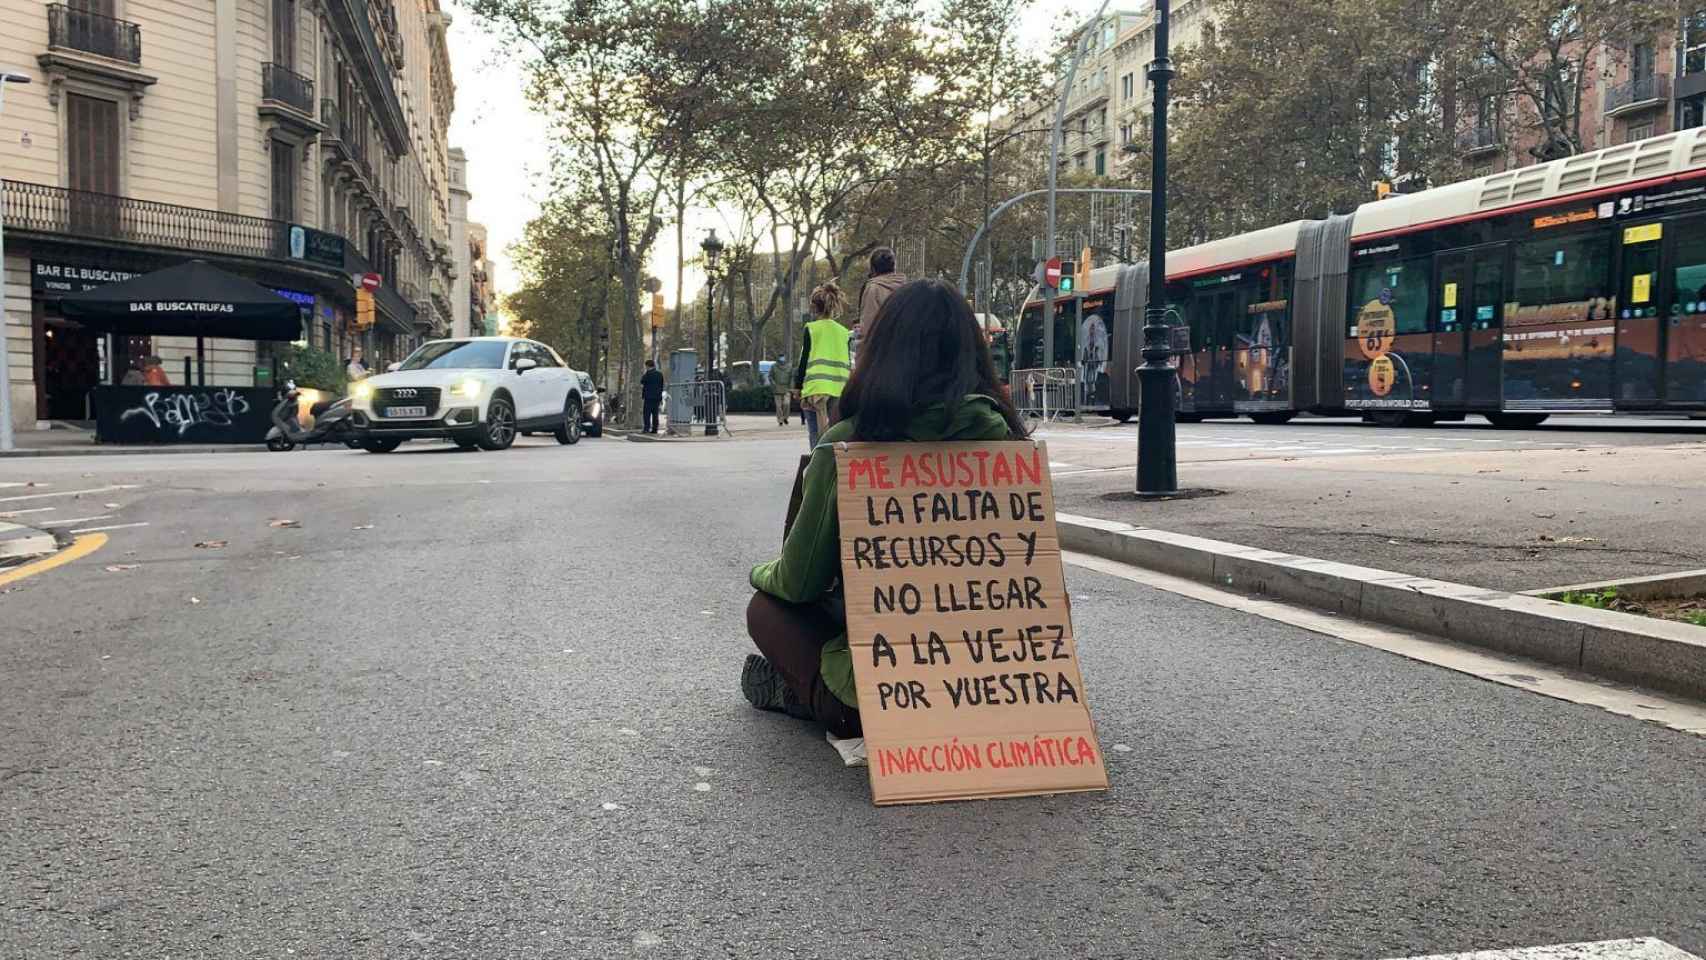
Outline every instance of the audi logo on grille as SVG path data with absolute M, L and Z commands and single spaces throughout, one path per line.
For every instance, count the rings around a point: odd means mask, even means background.
M 391 391 L 394 398 L 401 399 L 415 399 L 418 395 L 418 390 L 411 388 L 400 388 Z

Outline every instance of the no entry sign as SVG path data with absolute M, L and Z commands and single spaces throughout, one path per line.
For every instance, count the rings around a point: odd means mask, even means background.
M 837 449 L 839 513 L 848 628 L 874 801 L 881 804 L 979 798 L 1107 789 L 1107 778 L 1080 674 L 1059 551 L 1046 446 L 1039 442 L 842 445 Z

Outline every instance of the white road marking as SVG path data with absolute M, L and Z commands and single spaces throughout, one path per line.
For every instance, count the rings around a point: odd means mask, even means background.
M 84 523 L 107 519 L 111 519 L 116 515 L 110 514 L 104 515 L 92 516 L 68 519 L 58 519 L 46 521 L 37 521 L 39 525 L 45 527 L 62 526 L 79 523 Z
M 37 508 L 27 508 L 0 512 L 0 518 L 11 518 L 22 515 L 55 511 L 55 507 L 39 507 Z
M 0 488 L 12 488 L 33 486 L 42 487 L 47 487 L 52 484 L 38 483 L 33 483 L 26 481 L 0 481 Z
M 36 499 L 67 496 L 123 490 L 135 489 L 140 485 L 128 484 L 123 484 L 80 490 L 71 490 L 0 498 L 0 502 L 11 502 Z
M 144 527 L 150 524 L 146 522 L 133 523 L 74 529 L 69 532 L 75 534 L 81 534 L 131 528 Z
M 1403 960 L 1702 960 L 1696 956 L 1655 938 L 1646 938 L 1574 943 L 1525 948 L 1489 950 L 1466 953 L 1431 955 L 1424 957 L 1403 958 Z
M 1706 737 L 1706 704 L 1672 698 L 1651 692 L 1620 688 L 1542 663 L 1503 656 L 1407 632 L 1377 626 L 1312 609 L 1226 591 L 1209 585 L 1073 551 L 1061 552 L 1067 562 L 1119 578 L 1395 654 L 1504 685 L 1666 726 L 1675 730 Z

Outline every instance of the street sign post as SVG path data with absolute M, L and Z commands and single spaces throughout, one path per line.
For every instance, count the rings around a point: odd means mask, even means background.
M 1060 257 L 1053 257 L 1046 260 L 1044 271 L 1044 285 L 1050 288 L 1058 288 L 1061 279 L 1063 262 Z
M 364 290 L 370 293 L 376 291 L 382 285 L 382 277 L 378 273 L 369 273 L 361 274 L 359 286 Z

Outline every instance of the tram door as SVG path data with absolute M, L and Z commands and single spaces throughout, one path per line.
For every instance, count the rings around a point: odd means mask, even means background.
M 1706 404 L 1706 217 L 1676 224 L 1669 270 L 1673 293 L 1664 330 L 1664 355 L 1663 398 L 1667 403 L 1697 405 Z
M 1460 312 L 1466 328 L 1466 402 L 1471 407 L 1498 409 L 1502 403 L 1502 321 L 1506 291 L 1506 249 L 1501 245 L 1492 245 L 1469 252 L 1471 285 L 1464 313 Z M 1460 304 L 1464 303 L 1460 290 Z
M 1231 407 L 1237 391 L 1237 372 L 1232 341 L 1236 335 L 1238 315 L 1243 305 L 1238 289 L 1229 287 L 1206 296 L 1199 294 L 1203 307 L 1204 339 L 1209 361 L 1209 382 L 1206 398 L 1200 376 L 1198 386 L 1198 406 Z
M 1621 403 L 1653 401 L 1658 397 L 1659 369 L 1659 344 L 1665 304 L 1670 300 L 1664 287 L 1660 264 L 1664 223 L 1625 224 L 1620 235 L 1620 273 L 1615 304 L 1614 399 Z
M 1439 288 L 1435 301 L 1439 306 L 1433 341 L 1433 368 L 1430 395 L 1434 407 L 1460 407 L 1467 400 L 1467 318 L 1473 314 L 1473 275 L 1469 254 L 1460 252 L 1439 255 L 1436 273 Z

